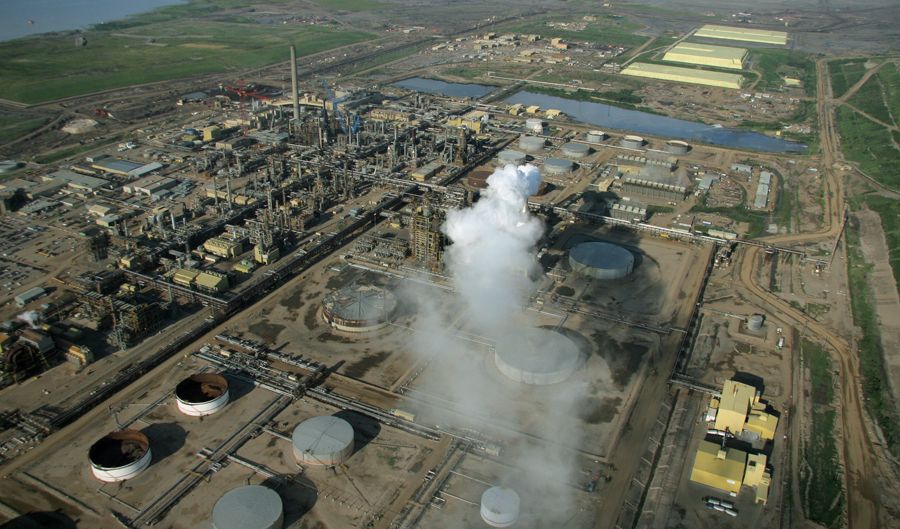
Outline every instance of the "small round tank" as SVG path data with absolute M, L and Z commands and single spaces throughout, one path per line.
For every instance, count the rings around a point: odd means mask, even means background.
M 524 135 L 520 137 L 518 144 L 523 151 L 532 153 L 539 152 L 544 148 L 545 144 L 544 138 Z
M 687 154 L 691 149 L 691 145 L 683 141 L 677 140 L 671 140 L 666 142 L 665 151 L 674 154 Z
M 503 166 L 509 164 L 515 165 L 517 166 L 525 164 L 527 159 L 525 154 L 521 152 L 507 149 L 500 152 L 497 157 L 500 165 Z
M 520 503 L 520 499 L 517 493 L 512 489 L 501 487 L 491 487 L 484 492 L 481 498 L 480 513 L 484 522 L 490 526 L 500 528 L 509 527 L 515 524 L 519 517 Z
M 543 167 L 546 175 L 564 175 L 572 171 L 573 167 L 572 161 L 555 158 L 549 158 L 544 161 Z
M 224 408 L 229 400 L 229 388 L 227 380 L 222 375 L 211 373 L 201 373 L 190 376 L 179 383 L 176 387 L 175 392 L 177 407 L 183 414 L 191 416 L 204 416 L 212 414 Z
M 604 131 L 596 130 L 591 130 L 586 135 L 586 141 L 593 143 L 600 143 L 606 139 L 607 135 Z
M 564 156 L 577 159 L 587 156 L 590 152 L 590 147 L 584 143 L 572 142 L 562 145 L 561 151 Z
M 625 135 L 620 141 L 620 145 L 623 147 L 633 149 L 639 149 L 644 146 L 645 141 L 642 137 L 634 135 Z
M 747 326 L 748 330 L 753 331 L 760 331 L 763 325 L 765 317 L 761 314 L 754 314 L 749 316 L 747 320 Z
M 283 529 L 283 502 L 278 493 L 268 487 L 257 485 L 250 485 L 233 489 L 223 495 L 216 503 L 212 512 L 212 521 L 213 529 Z
M 528 118 L 525 123 L 526 129 L 530 132 L 539 134 L 543 134 L 545 131 L 545 125 L 544 121 L 538 118 Z
M 117 482 L 134 478 L 150 465 L 152 458 L 149 440 L 144 434 L 136 430 L 122 430 L 109 433 L 91 446 L 88 454 L 92 472 L 97 479 L 106 482 Z

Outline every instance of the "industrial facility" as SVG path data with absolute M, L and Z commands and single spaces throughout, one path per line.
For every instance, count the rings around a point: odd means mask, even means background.
M 635 62 L 620 72 L 625 75 L 685 83 L 697 84 L 732 89 L 740 89 L 743 84 L 743 77 L 737 74 L 670 66 L 648 63 Z
M 663 57 L 665 61 L 686 63 L 698 65 L 740 70 L 744 68 L 749 56 L 747 49 L 686 42 L 681 42 L 668 51 Z

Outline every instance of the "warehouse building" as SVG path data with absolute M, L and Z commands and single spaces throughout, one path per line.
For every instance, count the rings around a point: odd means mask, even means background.
M 701 441 L 696 454 L 690 477 L 691 481 L 705 485 L 728 493 L 733 496 L 737 495 L 743 482 L 743 478 L 747 459 L 747 453 L 737 449 L 721 447 L 718 443 L 707 441 Z
M 741 28 L 709 24 L 708 23 L 694 33 L 695 37 L 751 42 L 783 46 L 787 44 L 787 33 L 778 31 L 766 30 L 748 27 Z
M 741 89 L 743 79 L 741 75 L 703 70 L 638 62 L 632 64 L 620 72 L 625 75 L 663 80 L 734 89 Z
M 204 242 L 203 246 L 206 251 L 221 258 L 233 258 L 242 253 L 243 251 L 243 241 L 228 239 L 220 237 L 214 237 Z
M 622 186 L 624 194 L 629 195 L 634 194 L 664 199 L 668 201 L 680 201 L 684 199 L 687 194 L 687 189 L 683 186 L 664 184 L 647 180 L 634 178 L 625 178 Z
M 711 399 L 709 416 L 714 416 L 716 430 L 737 435 L 742 433 L 751 439 L 760 439 L 766 441 L 770 441 L 774 439 L 778 421 L 778 417 L 768 412 L 765 404 L 760 401 L 761 393 L 753 386 L 732 380 L 727 380 L 723 386 L 721 397 Z
M 743 69 L 748 58 L 748 49 L 687 42 L 682 42 L 675 46 L 663 56 L 663 61 L 677 62 L 731 69 Z

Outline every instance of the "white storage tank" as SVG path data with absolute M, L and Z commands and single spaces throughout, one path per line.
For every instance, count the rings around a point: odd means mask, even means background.
M 518 166 L 526 163 L 527 158 L 525 154 L 518 151 L 508 149 L 500 152 L 497 157 L 500 166 L 504 166 L 510 164 Z
M 213 373 L 199 373 L 191 376 L 183 380 L 176 386 L 175 395 L 178 409 L 185 415 L 194 416 L 204 416 L 212 414 L 224 408 L 229 400 L 229 386 L 227 381 L 223 376 Z
M 569 338 L 552 330 L 540 328 L 533 328 L 508 335 L 496 343 L 494 358 L 496 367 L 506 377 L 517 382 L 532 385 L 549 385 L 564 381 L 583 365 L 583 358 L 577 345 Z
M 511 526 L 516 523 L 519 517 L 520 505 L 520 499 L 517 493 L 513 489 L 501 487 L 491 487 L 484 492 L 481 498 L 480 513 L 484 522 L 490 526 L 502 528 Z
M 544 161 L 543 167 L 544 169 L 544 174 L 549 175 L 564 175 L 572 171 L 573 167 L 573 162 L 567 160 L 555 158 L 549 158 Z
M 599 143 L 603 141 L 607 138 L 607 134 L 603 131 L 597 130 L 591 130 L 586 135 L 586 141 L 593 143 Z
M 98 479 L 105 482 L 117 482 L 134 478 L 150 465 L 152 458 L 149 440 L 144 434 L 136 430 L 122 430 L 109 433 L 91 446 L 88 453 L 92 474 Z
M 761 314 L 754 314 L 748 317 L 747 326 L 750 331 L 760 331 L 763 325 L 765 317 Z
M 639 149 L 643 147 L 645 143 L 644 138 L 634 135 L 625 135 L 620 141 L 620 145 L 623 147 L 633 149 Z
M 212 512 L 212 521 L 213 529 L 283 529 L 283 501 L 277 492 L 264 486 L 256 485 L 250 485 L 233 489 L 222 496 L 216 503 Z
M 354 448 L 354 432 L 352 427 L 346 420 L 333 416 L 319 416 L 305 420 L 295 428 L 292 436 L 293 452 L 298 463 L 310 465 L 336 466 L 344 462 L 352 455 Z
M 609 280 L 623 278 L 632 272 L 634 265 L 634 256 L 630 251 L 618 245 L 602 242 L 588 242 L 577 245 L 569 251 L 569 263 L 575 273 L 601 280 Z
M 538 134 L 544 134 L 546 130 L 544 121 L 538 118 L 528 118 L 525 123 L 526 129 L 530 132 Z
M 683 141 L 677 140 L 668 140 L 666 144 L 665 150 L 670 153 L 675 154 L 687 154 L 691 149 L 691 145 Z
M 532 153 L 539 152 L 545 147 L 545 139 L 540 137 L 521 135 L 518 144 L 523 151 Z
M 572 158 L 582 158 L 586 156 L 590 153 L 590 147 L 584 143 L 572 142 L 562 145 L 561 151 L 563 155 Z
M 390 321 L 397 306 L 397 300 L 395 295 L 387 289 L 381 287 L 352 284 L 327 294 L 322 300 L 323 314 L 323 319 L 335 329 L 345 332 L 356 333 L 369 332 L 385 327 Z

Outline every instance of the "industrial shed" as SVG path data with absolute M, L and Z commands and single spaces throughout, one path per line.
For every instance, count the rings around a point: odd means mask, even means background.
M 694 33 L 696 37 L 710 38 L 714 39 L 742 41 L 776 45 L 787 45 L 787 33 L 778 31 L 773 31 L 747 27 L 741 28 L 709 24 L 708 23 Z
M 743 69 L 748 57 L 748 49 L 687 42 L 681 42 L 664 55 L 663 60 L 673 62 L 677 62 L 731 69 Z
M 703 85 L 734 89 L 741 89 L 743 79 L 741 75 L 703 70 L 646 63 L 634 63 L 622 71 L 624 75 Z
M 723 448 L 717 442 L 701 441 L 697 451 L 695 460 L 690 477 L 691 481 L 724 491 L 732 495 L 736 496 L 742 485 L 747 457 L 747 453 L 733 448 Z

